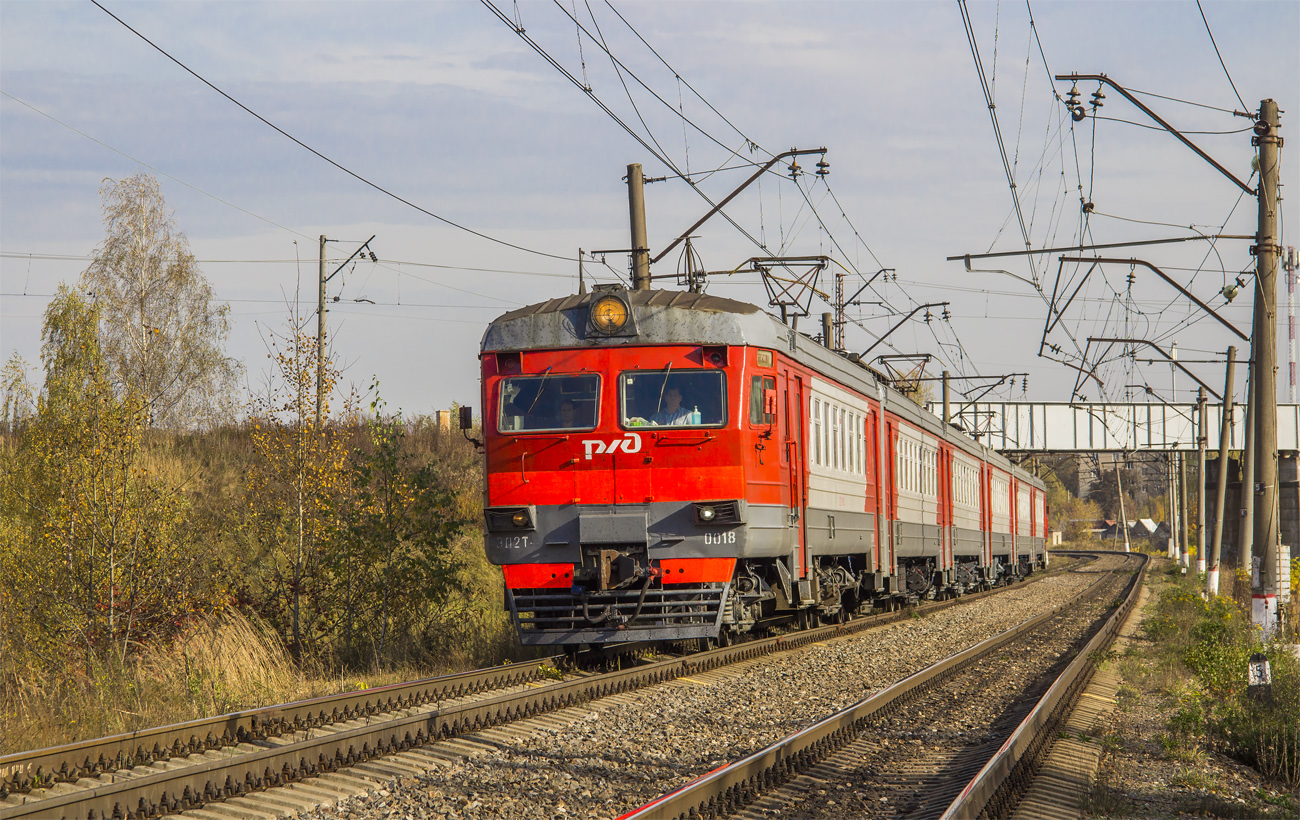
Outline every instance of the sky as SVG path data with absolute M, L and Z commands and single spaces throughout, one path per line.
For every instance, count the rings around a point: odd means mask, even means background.
M 216 295 L 232 309 L 228 352 L 246 364 L 248 390 L 266 382 L 268 338 L 313 315 L 320 235 L 333 271 L 370 236 L 378 260 L 344 265 L 329 284 L 329 341 L 348 382 L 364 390 L 377 378 L 386 406 L 412 416 L 479 400 L 477 354 L 485 325 L 505 310 L 577 291 L 578 252 L 628 248 L 627 165 L 636 161 L 655 182 L 645 187 L 649 242 L 654 256 L 777 152 L 825 147 L 829 176 L 813 174 L 819 155 L 800 157 L 796 179 L 783 161 L 725 208 L 693 233 L 711 294 L 767 305 L 760 274 L 735 271 L 753 256 L 829 255 L 816 287 L 831 296 L 839 272 L 847 296 L 884 268 L 848 310 L 845 347 L 860 352 L 922 303 L 950 303 L 917 313 L 871 354 L 931 355 L 927 376 L 948 369 L 971 395 L 1014 372 L 987 397 L 1041 400 L 1157 398 L 1190 402 L 1195 381 L 1087 338 L 1141 338 L 1172 349 L 1208 383 L 1220 384 L 1230 332 L 1142 266 L 1062 264 L 1057 253 L 973 261 L 971 273 L 951 256 L 1079 244 L 1255 233 L 1257 201 L 1108 86 L 1102 106 L 1075 123 L 1063 101 L 1073 85 L 1048 74 L 1107 74 L 1253 189 L 1250 117 L 1262 98 L 1278 100 L 1285 137 L 1300 106 L 1300 2 L 1214 2 L 1191 2 L 973 2 L 968 9 L 983 80 L 957 2 L 495 2 L 505 22 L 485 3 L 375 2 L 0 2 L 0 358 L 22 355 L 38 384 L 41 314 L 59 283 L 75 284 L 103 236 L 98 190 L 103 180 L 153 172 Z M 1250 241 L 1197 240 L 1104 251 L 1158 266 L 1241 329 L 1249 326 L 1249 297 L 1226 304 L 1220 290 L 1240 275 L 1250 294 Z M 627 254 L 613 252 L 583 265 L 589 281 L 627 279 Z M 1279 400 L 1288 400 L 1285 276 L 1279 278 Z M 1045 339 L 1052 294 L 1079 291 Z M 825 302 L 814 294 L 800 329 L 815 335 Z M 1296 207 L 1283 187 L 1283 245 Z M 681 263 L 674 249 L 652 271 L 672 275 Z M 1298 181 L 1284 146 L 1282 184 Z M 1085 106 L 1100 83 L 1079 81 Z

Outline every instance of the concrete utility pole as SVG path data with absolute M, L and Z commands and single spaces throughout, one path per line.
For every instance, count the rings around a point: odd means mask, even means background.
M 1252 340 L 1251 349 L 1251 360 L 1248 365 L 1247 404 L 1243 447 L 1242 449 L 1238 528 L 1238 570 L 1247 574 L 1248 580 L 1252 571 L 1254 506 L 1253 499 L 1255 453 L 1254 448 L 1256 425 L 1256 389 L 1255 366 L 1256 344 Z
M 823 312 L 821 316 L 822 338 L 824 346 L 829 349 L 834 349 L 833 316 L 832 312 Z
M 1197 564 L 1197 574 L 1203 574 L 1207 571 L 1205 530 L 1206 520 L 1206 481 L 1205 477 L 1206 461 L 1206 452 L 1208 443 L 1207 422 L 1207 397 L 1204 388 L 1199 388 L 1197 402 L 1198 419 L 1197 432 L 1198 463 L 1197 472 L 1198 483 L 1196 537 L 1198 559 Z
M 1170 452 L 1167 461 L 1167 473 L 1169 480 L 1169 522 L 1170 538 L 1168 556 L 1176 561 L 1181 561 L 1181 550 L 1183 546 L 1181 535 L 1181 510 L 1179 506 L 1178 477 L 1180 459 L 1177 453 Z M 1176 400 L 1176 367 L 1178 359 L 1177 341 L 1171 343 L 1170 354 L 1171 382 L 1170 398 Z
M 949 425 L 951 421 L 950 382 L 950 376 L 949 371 L 945 370 L 942 373 L 942 419 L 945 425 Z
M 1216 496 L 1214 527 L 1207 580 L 1207 591 L 1210 596 L 1217 596 L 1218 590 L 1223 531 L 1226 514 L 1224 508 L 1226 501 L 1226 489 L 1229 478 L 1228 471 L 1233 412 L 1234 376 L 1236 347 L 1231 345 L 1227 351 L 1227 360 L 1225 386 L 1223 398 L 1218 463 L 1215 492 Z
M 325 235 L 319 236 L 318 310 L 316 385 L 315 426 L 318 431 L 321 427 L 322 417 L 323 380 L 325 341 L 326 311 L 325 301 L 326 287 L 326 255 L 327 239 Z
M 1254 547 L 1262 559 L 1259 573 L 1260 587 L 1253 590 L 1252 621 L 1270 635 L 1274 626 L 1279 585 L 1276 577 L 1279 537 L 1276 383 L 1276 336 L 1278 263 L 1281 251 L 1278 223 L 1279 148 L 1281 143 L 1279 109 L 1274 99 L 1262 100 L 1252 142 L 1259 150 L 1258 234 L 1252 250 L 1257 259 L 1255 312 L 1254 317 L 1256 390 L 1255 485 L 1263 490 L 1255 493 Z
M 632 259 L 632 280 L 633 290 L 650 290 L 650 266 L 644 195 L 644 180 L 641 164 L 633 163 L 627 166 Z
M 1129 530 L 1127 524 L 1122 483 L 1120 462 L 1117 457 L 1112 454 L 1115 461 L 1115 472 L 1117 484 L 1120 509 L 1120 520 L 1119 525 L 1124 534 L 1124 552 L 1127 553 L 1131 551 Z
M 1179 520 L 1179 536 L 1182 565 L 1190 567 L 1190 542 L 1188 536 L 1189 522 L 1188 505 L 1187 470 L 1187 455 L 1183 453 L 1178 453 Z

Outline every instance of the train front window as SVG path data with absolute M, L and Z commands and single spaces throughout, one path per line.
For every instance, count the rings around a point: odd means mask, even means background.
M 625 370 L 620 376 L 620 402 L 621 422 L 624 427 L 654 426 L 663 427 L 717 427 L 725 425 L 727 420 L 726 381 L 724 372 L 716 370 L 697 370 L 668 369 L 663 371 Z
M 596 426 L 598 419 L 600 380 L 597 374 L 552 374 L 548 372 L 541 375 L 508 378 L 501 381 L 500 393 L 498 431 L 502 433 L 567 430 L 591 430 Z

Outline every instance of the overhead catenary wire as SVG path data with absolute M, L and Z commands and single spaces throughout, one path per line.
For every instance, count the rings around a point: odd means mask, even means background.
M 762 147 L 741 130 L 729 119 L 710 103 L 698 90 L 682 77 L 678 71 L 664 59 L 656 49 L 648 43 L 640 33 L 612 4 L 609 0 L 605 0 L 606 4 L 632 32 L 654 55 L 667 68 L 672 72 L 678 81 L 686 86 L 706 106 L 742 138 L 752 150 L 757 150 L 771 157 L 773 154 Z
M 531 254 L 564 261 L 578 261 L 577 259 L 524 246 L 486 234 L 431 211 L 372 181 L 312 147 L 267 119 L 202 76 L 109 10 L 97 0 L 90 0 L 94 5 L 172 62 L 242 110 L 292 142 L 332 166 L 378 192 L 395 200 L 448 226 L 493 243 Z
M 160 169 L 88 134 L 21 99 L 1 89 L 0 93 L 17 103 L 79 135 L 151 171 L 190 189 L 221 204 L 234 209 L 274 227 L 304 239 L 314 239 L 305 234 L 285 226 L 217 196 Z
M 1199 13 L 1216 54 L 1235 95 L 1244 110 L 1248 108 L 1241 96 L 1227 68 L 1203 9 L 1200 0 L 1196 0 Z
M 972 23 L 965 0 L 958 0 L 970 48 L 993 127 L 998 148 L 1010 189 L 1023 239 L 1026 247 L 1031 247 L 1028 229 L 1026 224 L 1017 192 L 1013 170 L 1009 160 L 996 113 L 996 108 L 982 61 L 979 55 L 978 46 Z
M 598 107 L 647 151 L 672 172 L 674 177 L 683 179 L 695 193 L 711 206 L 717 205 L 693 180 L 684 175 L 671 159 L 658 151 L 620 117 L 589 88 L 585 88 L 579 80 L 519 26 L 514 23 L 490 0 L 480 0 L 481 4 L 490 10 L 498 19 L 509 27 L 549 64 L 588 96 Z M 716 211 L 739 232 L 761 250 L 768 251 L 767 247 L 723 210 Z M 569 16 L 561 4 L 559 9 Z M 671 103 L 666 103 L 671 111 Z

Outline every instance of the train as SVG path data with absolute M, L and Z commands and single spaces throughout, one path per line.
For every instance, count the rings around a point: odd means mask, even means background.
M 843 621 L 856 613 L 965 594 L 1021 579 L 1047 564 L 1048 511 L 1043 481 L 913 402 L 857 356 L 831 349 L 753 304 L 701 293 L 603 286 L 507 312 L 488 324 L 480 346 L 483 449 L 485 460 L 485 550 L 504 575 L 504 601 L 523 644 L 576 648 L 647 640 L 724 645 L 777 623 L 801 628 Z

